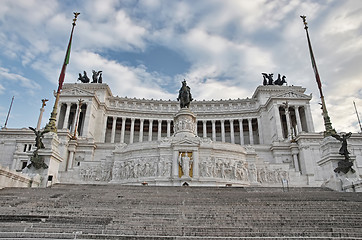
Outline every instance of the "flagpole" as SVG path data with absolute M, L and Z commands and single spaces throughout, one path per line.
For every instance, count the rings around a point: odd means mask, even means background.
M 358 120 L 360 128 L 361 133 L 362 132 L 362 128 L 359 116 L 356 106 L 355 102 L 353 101 L 354 106 L 355 110 Z
M 333 128 L 328 113 L 322 90 L 322 86 L 319 75 L 316 62 L 314 56 L 308 31 L 308 28 L 306 20 L 306 16 L 300 16 L 303 20 L 303 22 L 305 26 L 304 28 L 306 32 L 309 49 L 312 65 L 312 67 L 314 71 L 320 95 L 321 102 L 322 106 L 322 114 L 324 121 L 325 128 L 324 135 L 325 137 L 330 136 L 334 134 L 336 134 L 336 132 Z
M 66 67 L 69 62 L 71 44 L 73 35 L 74 27 L 76 26 L 75 21 L 76 23 L 77 18 L 80 13 L 74 12 L 74 16 L 75 16 L 73 20 L 71 33 L 70 38 L 67 49 L 64 62 L 62 68 L 59 78 L 58 91 L 57 89 L 55 101 L 49 122 L 46 126 L 44 130 L 48 130 L 51 132 L 57 133 L 56 120 L 57 112 L 57 108 L 59 100 L 60 92 L 62 88 L 65 76 Z
M 12 106 L 14 100 L 14 96 L 13 95 L 11 102 L 7 116 L 5 123 L 4 128 L 6 128 L 8 120 Z

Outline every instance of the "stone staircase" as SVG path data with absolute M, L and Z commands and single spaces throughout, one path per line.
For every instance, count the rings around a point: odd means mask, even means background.
M 165 187 L 102 185 L 60 185 L 45 189 L 9 188 L 0 190 L 0 239 L 164 239 L 362 239 L 362 193 L 340 193 L 321 188 L 292 188 L 286 193 L 280 188 L 242 188 L 226 187 L 222 188 L 190 187 Z

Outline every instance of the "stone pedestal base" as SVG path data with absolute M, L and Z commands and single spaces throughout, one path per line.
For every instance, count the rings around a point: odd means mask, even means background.
M 46 149 L 39 149 L 38 152 L 39 157 L 41 157 L 48 168 L 42 168 L 36 169 L 33 165 L 29 168 L 24 168 L 23 173 L 25 173 L 32 178 L 36 177 L 40 177 L 40 187 L 46 187 L 50 186 L 55 183 L 59 182 L 58 177 L 59 165 L 63 160 L 59 153 L 58 147 L 59 143 L 58 137 L 55 133 L 51 132 L 43 136 L 43 142 Z
M 174 132 L 176 137 L 195 137 L 196 135 L 196 117 L 193 112 L 192 112 L 187 108 L 183 108 L 175 115 L 174 120 Z
M 321 144 L 322 156 L 321 160 L 317 162 L 322 171 L 322 175 L 324 182 L 322 186 L 327 187 L 336 191 L 362 191 L 362 180 L 358 176 L 357 172 L 350 171 L 346 173 L 339 172 L 339 173 L 333 172 L 338 166 L 338 162 L 344 161 L 344 156 L 340 155 L 338 151 L 340 147 L 340 142 L 336 140 L 332 137 L 326 137 Z M 356 156 L 350 155 L 350 161 L 355 163 Z M 351 168 L 356 169 L 355 166 Z

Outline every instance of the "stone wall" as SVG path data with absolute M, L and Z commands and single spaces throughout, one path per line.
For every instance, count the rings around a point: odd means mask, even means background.
M 26 175 L 19 172 L 14 171 L 4 167 L 0 166 L 0 189 L 7 187 L 38 187 L 40 183 L 40 178 L 34 177 L 36 178 L 31 178 Z

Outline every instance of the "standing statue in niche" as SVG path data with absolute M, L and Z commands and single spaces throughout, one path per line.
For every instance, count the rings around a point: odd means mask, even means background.
M 92 83 L 99 83 L 98 75 L 99 76 L 101 77 L 101 75 L 102 71 L 95 72 L 97 71 L 93 70 L 92 71 L 93 75 L 92 76 L 92 81 L 93 79 Z M 102 82 L 102 77 L 101 79 Z
M 333 171 L 338 173 L 341 172 L 346 173 L 351 170 L 352 174 L 353 173 L 356 171 L 352 168 L 353 164 L 350 160 L 349 154 L 350 154 L 347 148 L 347 139 L 349 139 L 352 134 L 350 131 L 349 133 L 340 135 L 336 134 L 332 134 L 333 137 L 342 142 L 342 145 L 340 149 L 339 150 L 339 154 L 344 156 L 345 159 L 338 162 L 338 167 Z
M 33 152 L 33 154 L 30 159 L 31 163 L 26 167 L 29 168 L 32 166 L 37 169 L 43 168 L 45 169 L 49 167 L 45 164 L 43 159 L 38 155 L 38 151 L 39 149 L 43 149 L 45 148 L 43 143 L 42 140 L 44 134 L 49 132 L 49 130 L 45 130 L 43 131 L 37 130 L 31 127 L 29 127 L 35 134 L 36 135 L 35 142 L 36 142 L 35 145 L 37 149 Z
M 178 161 L 183 173 L 184 178 L 185 177 L 189 177 L 190 169 L 190 160 L 192 160 L 188 156 L 187 151 L 183 157 L 181 152 L 179 155 L 179 157 Z
M 180 90 L 179 91 L 179 95 L 177 99 L 179 102 L 180 100 L 180 107 L 183 108 L 189 108 L 190 103 L 193 99 L 190 91 L 190 87 L 187 86 L 186 81 L 185 79 L 182 83 L 182 86 Z
M 83 77 L 80 72 L 79 74 L 79 78 L 77 79 L 83 83 L 89 83 L 90 81 L 90 80 L 87 75 L 86 71 L 83 71 L 83 74 L 84 72 Z

